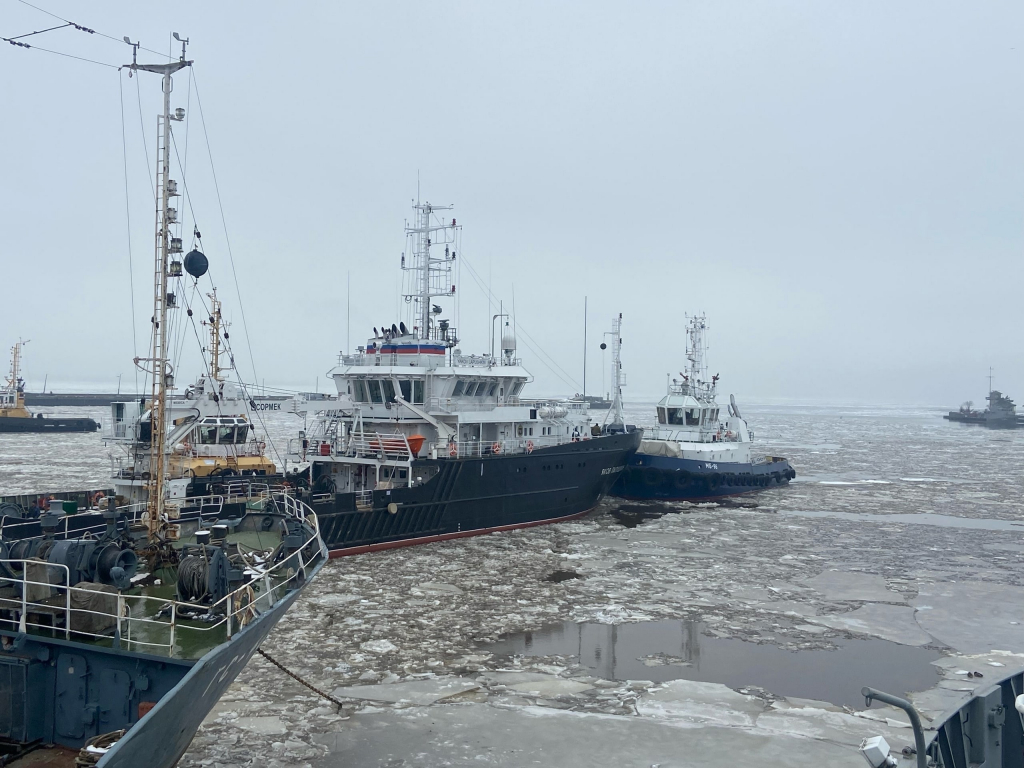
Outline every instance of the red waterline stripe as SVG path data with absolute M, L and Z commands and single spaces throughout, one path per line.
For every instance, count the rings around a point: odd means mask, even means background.
M 329 555 L 331 559 L 335 558 L 402 547 L 429 543 L 511 530 L 561 522 L 581 517 L 594 510 L 596 506 L 583 511 L 563 517 L 525 523 L 500 526 L 416 538 L 347 548 L 330 550 Z

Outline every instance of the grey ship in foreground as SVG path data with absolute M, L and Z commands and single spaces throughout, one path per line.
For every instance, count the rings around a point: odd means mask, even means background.
M 0 761 L 4 765 L 76 766 L 80 749 L 100 768 L 172 768 L 183 755 L 200 724 L 261 643 L 327 559 L 315 514 L 298 500 L 263 483 L 237 482 L 215 495 L 196 497 L 179 493 L 165 478 L 164 435 L 170 426 L 166 391 L 173 386 L 169 326 L 175 299 L 191 281 L 184 276 L 173 201 L 177 184 L 168 176 L 171 120 L 180 120 L 183 110 L 170 111 L 172 74 L 187 66 L 183 43 L 181 60 L 161 65 L 130 65 L 132 70 L 162 74 L 164 99 L 158 156 L 157 235 L 152 347 L 151 356 L 140 360 L 153 382 L 145 420 L 151 430 L 135 435 L 141 454 L 149 447 L 150 461 L 143 502 L 121 504 L 111 496 L 99 511 L 65 514 L 63 506 L 53 505 L 37 520 L 13 514 L 9 504 L 0 520 Z M 184 267 L 196 281 L 206 272 L 206 258 L 195 250 L 185 258 Z

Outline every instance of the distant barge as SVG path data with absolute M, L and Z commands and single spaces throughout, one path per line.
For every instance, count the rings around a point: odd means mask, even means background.
M 12 349 L 12 359 L 11 370 L 4 387 L 0 388 L 0 433 L 15 433 L 94 432 L 99 428 L 99 423 L 90 418 L 83 417 L 47 416 L 40 414 L 32 415 L 25 406 L 24 389 L 24 381 L 21 377 L 19 368 L 21 349 L 25 342 L 18 341 Z

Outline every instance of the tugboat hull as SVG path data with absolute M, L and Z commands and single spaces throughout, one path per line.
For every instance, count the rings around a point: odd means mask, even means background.
M 764 463 L 712 462 L 640 454 L 636 454 L 613 488 L 612 495 L 631 500 L 690 501 L 711 499 L 754 492 L 767 488 L 787 485 L 797 474 L 786 459 L 770 458 Z
M 92 432 L 98 430 L 100 426 L 98 422 L 90 418 L 62 417 L 38 417 L 32 418 L 10 417 L 0 417 L 0 433 L 49 433 Z
M 579 516 L 591 510 L 610 489 L 641 442 L 642 433 L 637 431 L 537 449 L 531 454 L 413 461 L 412 473 L 435 474 L 430 480 L 414 487 L 372 491 L 360 505 L 356 494 L 338 494 L 326 499 L 314 494 L 312 503 L 331 556 L 339 556 L 556 522 Z

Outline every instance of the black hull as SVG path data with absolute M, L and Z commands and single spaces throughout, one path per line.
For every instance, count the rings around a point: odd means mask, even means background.
M 642 454 L 635 454 L 627 470 L 621 474 L 611 492 L 615 496 L 631 500 L 684 501 L 700 501 L 751 493 L 769 488 L 787 485 L 797 474 L 787 460 L 779 458 L 760 464 L 717 462 L 707 462 Z
M 0 433 L 57 433 L 80 432 L 93 432 L 99 429 L 99 423 L 90 418 L 47 417 L 37 418 L 0 417 Z
M 636 431 L 538 449 L 528 454 L 414 461 L 413 472 L 436 473 L 429 481 L 415 487 L 373 491 L 372 504 L 363 509 L 357 508 L 355 494 L 336 494 L 327 499 L 314 496 L 312 505 L 317 514 L 322 535 L 332 556 L 339 556 L 549 523 L 582 515 L 592 509 L 609 490 L 637 448 L 643 433 Z

